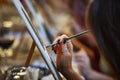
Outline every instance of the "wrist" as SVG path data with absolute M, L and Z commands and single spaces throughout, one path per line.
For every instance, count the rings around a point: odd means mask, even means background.
M 75 72 L 73 68 L 68 68 L 70 69 L 67 69 L 63 71 L 62 72 L 63 76 L 68 80 L 84 80 L 84 79 L 81 75 L 76 72 Z
M 106 75 L 98 72 L 94 70 L 92 70 L 91 73 L 86 76 L 87 79 L 90 80 L 113 80 L 113 78 Z
M 60 71 L 61 73 L 66 74 L 70 73 L 74 70 L 73 69 L 72 67 L 68 67 L 66 68 L 62 68 Z

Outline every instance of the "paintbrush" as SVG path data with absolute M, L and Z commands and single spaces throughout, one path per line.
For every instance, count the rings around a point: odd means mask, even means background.
M 77 34 L 71 36 L 67 38 L 64 38 L 64 42 L 63 40 L 64 43 L 69 40 L 76 37 L 80 36 L 91 31 L 89 28 L 88 30 L 86 30 Z M 46 48 L 51 47 L 57 44 L 58 43 L 53 43 L 55 44 L 51 44 L 47 46 L 46 47 Z

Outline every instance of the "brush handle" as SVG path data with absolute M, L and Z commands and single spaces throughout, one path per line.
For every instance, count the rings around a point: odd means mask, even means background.
M 86 33 L 92 31 L 88 29 L 89 30 L 86 30 L 77 34 L 71 36 L 67 38 L 64 38 L 63 44 L 64 43 L 66 43 L 66 41 L 71 39 L 82 35 Z M 55 44 L 51 44 L 47 46 L 46 47 L 46 48 L 51 47 L 52 47 L 58 43 L 53 43 Z

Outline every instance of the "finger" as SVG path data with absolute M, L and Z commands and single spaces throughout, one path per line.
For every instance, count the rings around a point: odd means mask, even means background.
M 55 39 L 53 43 L 57 42 L 58 39 L 63 40 L 63 38 L 68 38 L 68 36 L 64 34 L 60 36 Z
M 53 49 L 57 53 L 56 50 L 59 48 L 60 48 L 59 52 L 62 51 L 62 53 L 68 53 L 69 51 L 72 52 L 71 48 L 70 47 L 67 47 L 66 43 L 64 43 L 64 38 L 68 38 L 68 36 L 65 35 L 63 35 L 59 37 L 54 40 L 53 44 L 57 44 L 53 46 Z M 68 50 L 68 48 L 70 49 Z M 62 47 L 62 48 L 59 47 Z M 59 45 L 58 45 L 59 44 Z M 71 50 L 71 51 L 70 50 Z
M 69 52 L 67 48 L 66 44 L 62 44 L 62 53 L 64 54 L 68 54 Z
M 54 50 L 56 54 L 61 54 L 62 53 L 62 49 L 61 44 L 57 44 L 54 46 Z
M 88 56 L 85 50 L 83 49 L 81 49 L 76 55 L 76 57 L 82 57 L 86 58 Z
M 70 53 L 73 53 L 73 46 L 71 42 L 71 40 L 68 40 L 66 43 L 68 49 Z
M 66 37 L 67 38 L 69 37 L 65 35 L 62 35 L 62 41 L 63 45 L 62 43 L 64 51 L 68 51 L 69 53 L 73 53 L 73 46 L 71 42 L 71 40 L 65 41 L 67 42 L 64 41 Z
M 76 59 L 77 59 L 81 58 L 86 59 L 83 55 L 75 55 Z
M 55 44 L 59 42 L 61 37 L 60 36 L 56 38 L 53 42 L 53 44 Z
M 82 70 L 84 68 L 84 64 L 80 63 L 78 65 Z
M 52 46 L 52 50 L 54 50 L 56 54 L 56 50 L 59 48 L 59 45 L 58 45 L 60 42 L 61 37 L 60 36 L 56 38 L 53 42 L 53 44 L 56 44 Z
M 68 53 L 69 52 L 67 48 L 67 46 L 64 42 L 64 38 L 68 38 L 67 37 L 66 35 L 62 35 L 60 38 L 60 41 L 62 49 L 62 53 Z
M 83 58 L 76 58 L 76 61 L 79 62 L 85 62 L 85 59 Z

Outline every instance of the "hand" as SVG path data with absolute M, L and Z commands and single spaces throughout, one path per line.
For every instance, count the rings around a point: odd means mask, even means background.
M 73 50 L 73 46 L 70 40 L 65 43 L 64 42 L 64 38 L 69 38 L 65 35 L 63 35 L 59 37 L 54 41 L 54 43 L 58 43 L 53 47 L 53 49 L 57 55 L 57 59 L 56 60 L 57 64 L 57 68 L 60 72 L 65 71 L 66 71 L 72 68 L 72 56 Z
M 81 49 L 76 55 L 76 62 L 78 63 L 78 67 L 81 72 L 85 75 L 86 75 L 90 74 L 92 70 L 90 61 L 89 56 L 88 56 L 86 51 L 83 49 Z
M 65 35 L 63 35 L 59 37 L 54 41 L 54 43 L 58 43 L 53 47 L 53 49 L 57 55 L 57 61 L 56 59 L 57 63 L 57 68 L 63 75 L 67 80 L 83 80 L 81 76 L 73 70 L 72 65 L 72 60 L 73 46 L 71 42 L 72 41 L 68 41 L 64 43 L 64 38 L 69 38 Z

